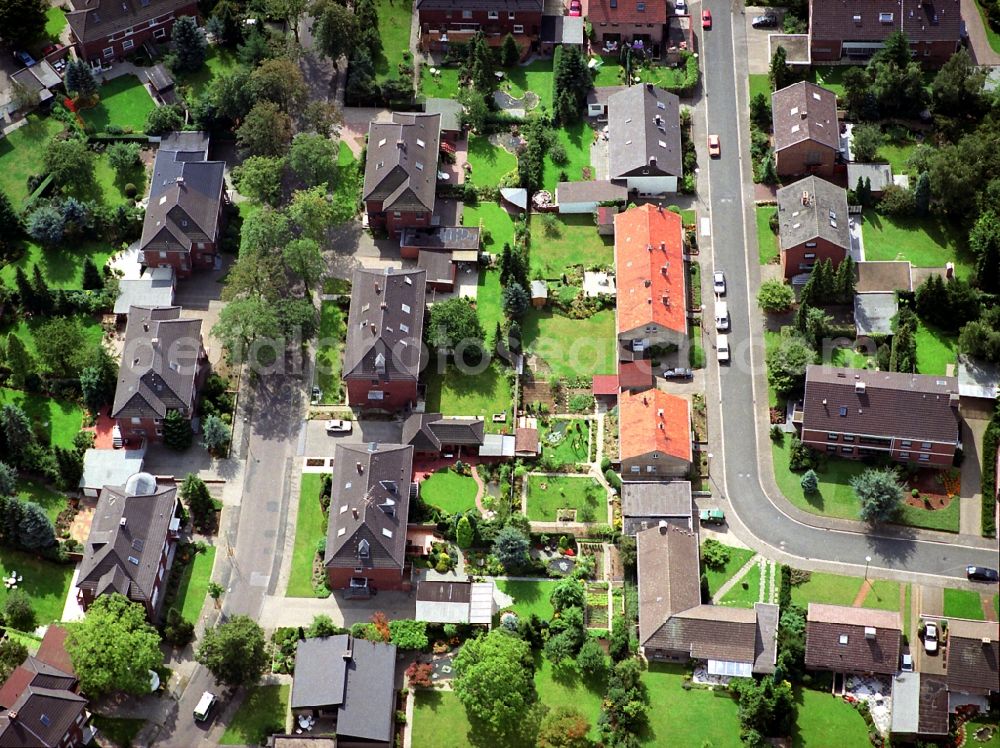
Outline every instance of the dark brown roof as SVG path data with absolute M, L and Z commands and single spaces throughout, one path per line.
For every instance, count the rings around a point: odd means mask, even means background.
M 433 212 L 435 203 L 441 114 L 393 113 L 391 122 L 374 122 L 370 123 L 363 191 L 363 201 L 373 200 L 382 202 L 382 210 Z
M 482 444 L 484 439 L 484 421 L 476 418 L 445 418 L 439 413 L 413 413 L 403 422 L 402 442 L 408 444 L 421 451 L 439 451 L 444 446 L 458 445 L 467 446 L 477 446 Z
M 891 292 L 899 290 L 908 291 L 912 290 L 911 269 L 909 261 L 864 261 L 856 264 L 856 293 L 868 293 Z
M 588 20 L 595 26 L 603 23 L 618 24 L 646 24 L 661 25 L 665 24 L 667 19 L 666 4 L 665 0 L 590 0 L 587 10 Z
M 837 101 L 835 93 L 810 82 L 799 82 L 772 93 L 772 118 L 775 152 L 805 140 L 810 140 L 835 150 L 839 150 L 839 127 L 837 117 Z
M 140 472 L 121 487 L 105 487 L 100 494 L 80 566 L 78 586 L 93 591 L 95 595 L 116 592 L 134 601 L 151 603 L 162 553 L 174 515 L 177 488 L 174 484 L 158 485 L 151 475 Z M 156 603 L 162 603 L 162 594 Z
M 204 360 L 202 356 L 201 319 L 181 319 L 181 307 L 130 307 L 124 345 L 113 407 L 111 413 L 112 417 L 131 417 L 164 418 L 170 409 L 192 409 L 195 404 L 195 389 Z
M 808 668 L 835 672 L 895 674 L 899 668 L 902 633 L 902 621 L 899 613 L 850 607 L 809 603 L 807 619 L 805 663 Z
M 65 642 L 68 635 L 68 629 L 52 623 L 47 629 L 36 655 L 37 659 L 70 675 L 75 675 L 71 660 L 65 648 Z
M 418 256 L 417 267 L 426 272 L 426 279 L 429 284 L 453 284 L 456 270 L 451 253 L 429 250 L 420 250 Z
M 1000 660 L 1000 624 L 994 621 L 975 621 L 960 619 L 949 619 L 947 648 L 948 652 L 948 662 L 946 680 L 950 690 L 972 693 L 1000 692 L 1000 670 L 997 665 Z
M 401 270 L 388 268 L 377 270 L 360 268 L 354 272 L 343 368 L 344 378 L 417 381 L 420 371 L 427 274 L 422 270 Z
M 814 43 L 822 40 L 855 41 L 882 41 L 893 32 L 902 30 L 911 43 L 918 41 L 948 40 L 958 42 L 960 36 L 961 22 L 959 5 L 951 0 L 924 0 L 907 4 L 905 12 L 901 12 L 901 6 L 898 0 L 853 0 L 849 3 L 811 0 L 809 13 L 810 23 L 810 34 Z M 880 17 L 887 12 L 892 17 L 883 22 Z
M 75 677 L 30 656 L 13 673 L 0 691 L 0 748 L 52 748 L 58 746 L 85 708 L 87 701 L 74 692 L 77 682 Z
M 515 454 L 524 454 L 537 455 L 539 452 L 539 433 L 537 428 L 517 428 L 515 431 Z
M 949 698 L 946 683 L 941 679 L 925 674 L 920 674 L 918 726 L 919 734 L 926 735 L 943 735 L 948 733 L 949 727 Z
M 803 429 L 954 444 L 958 441 L 957 381 L 955 377 L 933 376 L 811 365 L 807 367 L 803 411 Z M 956 398 L 953 408 L 951 400 L 953 393 Z
M 75 37 L 83 42 L 98 40 L 130 27 L 140 27 L 155 18 L 173 13 L 180 15 L 197 15 L 197 5 L 190 0 L 72 0 L 73 10 L 66 14 L 68 23 Z M 188 11 L 181 14 L 177 11 Z
M 818 177 L 809 176 L 778 190 L 777 195 L 780 248 L 785 249 L 797 246 L 805 242 L 821 238 L 848 251 L 851 245 L 846 189 Z
M 444 10 L 459 11 L 465 9 L 469 10 L 484 9 L 505 11 L 530 12 L 542 13 L 543 7 L 543 0 L 416 0 L 416 6 L 418 10 Z
M 335 451 L 326 551 L 326 565 L 331 567 L 402 568 L 404 563 L 407 521 L 411 487 L 413 450 L 412 446 L 370 444 L 337 444 Z
M 678 96 L 651 84 L 642 84 L 629 87 L 610 96 L 608 102 L 609 153 L 610 179 L 616 179 L 647 173 L 653 176 L 673 175 L 678 177 L 683 173 Z M 665 2 L 650 2 L 650 6 L 665 8 Z M 632 0 L 623 0 L 624 5 Z
M 417 586 L 417 600 L 423 602 L 469 603 L 471 598 L 471 582 L 420 581 Z

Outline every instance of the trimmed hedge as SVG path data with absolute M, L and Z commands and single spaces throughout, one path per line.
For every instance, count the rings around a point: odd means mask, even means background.
M 43 196 L 52 185 L 54 178 L 52 174 L 48 174 L 31 194 L 22 202 L 22 212 L 26 214 L 33 206 L 35 202 Z
M 1000 443 L 1000 406 L 993 415 L 984 436 L 983 445 L 982 492 L 982 533 L 984 537 L 996 537 L 996 460 L 997 448 Z

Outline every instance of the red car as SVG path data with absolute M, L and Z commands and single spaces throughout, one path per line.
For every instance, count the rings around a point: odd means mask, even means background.
M 569 16 L 574 17 L 578 17 L 582 15 L 582 7 L 581 0 L 571 0 L 569 7 Z
M 702 25 L 703 29 L 708 30 L 712 29 L 712 17 L 711 13 L 708 9 L 702 10 Z

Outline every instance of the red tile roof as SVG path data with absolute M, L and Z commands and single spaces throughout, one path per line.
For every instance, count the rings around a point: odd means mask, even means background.
M 650 360 L 642 359 L 634 361 L 618 361 L 618 383 L 620 388 L 635 391 L 647 390 L 653 387 L 653 373 Z
M 618 376 L 614 375 L 594 375 L 592 381 L 592 393 L 596 396 L 606 396 L 617 395 L 619 386 Z
M 633 24 L 665 24 L 667 19 L 666 0 L 590 0 L 586 15 L 589 21 L 595 25 L 602 23 Z
M 65 642 L 69 631 L 64 627 L 52 624 L 48 627 L 36 656 L 39 660 L 68 674 L 75 675 L 71 659 L 65 647 Z
M 692 462 L 692 453 L 690 407 L 686 399 L 656 389 L 635 394 L 623 391 L 619 396 L 620 453 L 622 460 L 653 452 L 659 452 L 688 462 Z
M 686 335 L 686 307 L 681 218 L 678 214 L 647 204 L 618 214 L 615 218 L 615 264 L 617 276 L 617 329 L 619 334 L 653 323 Z

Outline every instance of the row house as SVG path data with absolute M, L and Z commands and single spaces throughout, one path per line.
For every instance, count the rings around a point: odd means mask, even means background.
M 168 41 L 175 19 L 181 16 L 198 16 L 198 4 L 191 0 L 70 0 L 71 8 L 66 14 L 72 40 L 80 58 L 88 61 L 92 67 L 101 68 L 135 53 L 147 43 L 160 44 Z
M 542 26 L 543 0 L 416 0 L 415 6 L 419 23 L 421 47 L 427 52 L 446 52 L 451 45 L 467 44 L 476 32 L 482 31 L 491 46 L 499 46 L 508 34 L 513 35 L 523 53 L 538 42 Z
M 691 467 L 693 455 L 690 404 L 687 399 L 654 388 L 641 393 L 622 391 L 619 395 L 619 451 L 623 481 L 645 481 L 663 478 L 687 477 Z
M 586 16 L 592 27 L 594 46 L 613 53 L 622 45 L 629 45 L 636 49 L 652 52 L 661 48 L 663 43 L 665 26 L 667 22 L 668 3 L 663 0 L 588 0 L 584 7 Z M 672 9 L 674 3 L 669 3 Z

